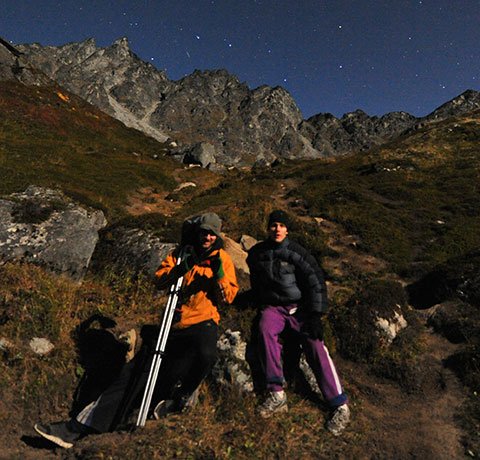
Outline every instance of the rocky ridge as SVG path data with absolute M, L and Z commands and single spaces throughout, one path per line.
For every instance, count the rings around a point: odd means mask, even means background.
M 16 80 L 29 85 L 44 85 L 52 82 L 50 80 L 46 75 L 39 71 L 33 66 L 23 57 L 23 53 L 20 52 L 8 42 L 0 38 L 0 81 L 11 80 Z
M 18 79 L 18 59 L 32 64 L 58 83 L 129 126 L 140 130 L 162 142 L 169 140 L 172 154 L 177 160 L 215 169 L 227 166 L 249 166 L 255 163 L 270 164 L 278 159 L 332 158 L 379 145 L 411 129 L 418 129 L 429 123 L 454 115 L 458 115 L 480 107 L 480 93 L 469 89 L 424 117 L 416 117 L 405 112 L 391 112 L 380 117 L 368 115 L 359 109 L 338 118 L 328 113 L 320 113 L 305 120 L 291 95 L 281 86 L 273 88 L 266 85 L 252 89 L 225 70 L 198 70 L 177 81 L 169 80 L 164 72 L 141 60 L 130 48 L 127 38 L 120 38 L 107 48 L 98 47 L 93 39 L 57 46 L 43 46 L 37 43 L 14 46 L 3 40 L 0 45 L 0 79 Z

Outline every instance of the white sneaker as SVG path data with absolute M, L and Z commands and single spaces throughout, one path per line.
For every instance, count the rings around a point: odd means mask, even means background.
M 336 408 L 328 421 L 326 425 L 327 430 L 335 436 L 339 436 L 344 430 L 348 424 L 350 419 L 350 411 L 348 405 L 344 404 Z
M 269 392 L 265 400 L 257 409 L 257 413 L 263 417 L 266 418 L 270 417 L 272 414 L 277 413 L 287 412 L 288 410 L 287 399 L 285 391 L 281 390 L 276 392 Z

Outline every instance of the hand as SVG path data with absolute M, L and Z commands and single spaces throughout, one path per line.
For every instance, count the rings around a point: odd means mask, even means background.
M 323 318 L 323 314 L 319 312 L 311 312 L 307 319 L 306 329 L 307 333 L 311 339 L 316 340 L 323 340 L 324 334 Z
M 192 269 L 194 265 L 198 264 L 199 260 L 195 253 L 191 252 L 193 253 L 186 253 L 184 258 L 180 264 L 181 272 L 185 273 Z
M 221 279 L 224 275 L 223 262 L 220 256 L 218 254 L 209 259 L 210 261 L 210 266 L 213 272 L 214 276 L 217 280 Z
M 178 308 L 175 308 L 175 310 L 173 314 L 172 320 L 172 324 L 174 324 L 180 322 L 182 317 L 182 310 Z

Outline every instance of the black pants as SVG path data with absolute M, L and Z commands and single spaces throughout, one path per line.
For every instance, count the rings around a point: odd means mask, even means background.
M 215 322 L 210 320 L 182 329 L 172 329 L 168 338 L 157 381 L 152 401 L 153 406 L 163 399 L 170 399 L 190 395 L 210 372 L 216 361 L 216 347 L 218 332 L 218 327 Z M 113 384 L 103 392 L 97 401 L 95 406 L 86 419 L 80 414 L 78 420 L 99 432 L 111 431 L 124 422 L 132 410 L 139 405 L 142 399 L 151 365 L 158 332 L 158 328 L 151 327 L 149 331 L 142 335 L 143 339 L 142 348 L 132 361 L 125 365 L 119 376 Z

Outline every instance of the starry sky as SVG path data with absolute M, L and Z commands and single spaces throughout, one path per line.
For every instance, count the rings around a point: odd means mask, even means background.
M 131 48 L 140 58 L 165 71 L 168 79 L 177 80 L 197 69 L 225 69 L 253 89 L 261 85 L 282 86 L 290 92 L 306 119 L 314 114 L 328 112 L 340 118 L 345 113 L 360 109 L 372 116 L 402 110 L 417 116 L 424 116 L 467 89 L 480 90 L 480 0 L 127 0 L 1 0 L 0 5 L 0 36 L 15 44 L 38 42 L 43 45 L 61 45 L 93 38 L 100 47 L 110 46 L 118 38 L 127 37 Z

